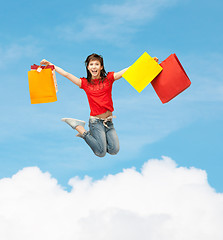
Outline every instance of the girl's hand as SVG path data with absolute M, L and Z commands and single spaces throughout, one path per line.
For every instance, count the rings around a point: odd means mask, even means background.
M 153 58 L 158 64 L 159 60 L 157 57 L 153 57 Z
M 44 59 L 39 63 L 42 65 L 52 65 L 50 62 L 45 59 Z

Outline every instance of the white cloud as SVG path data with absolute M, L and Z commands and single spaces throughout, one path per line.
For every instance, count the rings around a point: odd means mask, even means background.
M 1 57 L 0 62 L 0 67 L 6 67 L 13 62 L 26 57 L 32 57 L 36 55 L 39 51 L 39 47 L 37 47 L 36 42 L 36 40 L 34 40 L 31 38 L 27 38 L 27 39 L 16 42 L 10 44 L 4 45 L 0 45 L 0 53 Z
M 223 72 L 222 68 L 223 60 L 223 55 L 218 53 L 204 53 L 203 56 L 196 55 L 192 54 L 185 56 L 183 61 L 187 64 L 187 68 L 189 71 L 189 75 L 191 79 L 192 83 L 191 88 L 192 94 L 187 96 L 186 100 L 196 102 L 223 102 L 223 85 L 222 78 Z
M 49 173 L 43 173 L 36 167 L 25 168 L 10 178 L 0 179 L 0 222 L 1 226 L 0 233 L 0 238 L 9 240 L 13 239 L 36 239 L 49 240 L 70 239 L 83 240 L 87 239 L 98 240 L 106 239 L 111 240 L 128 239 L 132 240 L 139 239 L 145 240 L 149 239 L 182 240 L 194 239 L 199 240 L 221 240 L 223 236 L 222 224 L 223 218 L 223 195 L 214 191 L 207 182 L 206 172 L 201 169 L 177 167 L 175 162 L 164 156 L 162 160 L 151 160 L 146 162 L 140 172 L 133 168 L 124 170 L 116 175 L 109 175 L 98 181 L 94 181 L 88 176 L 81 180 L 77 177 L 70 179 L 69 184 L 73 187 L 71 192 L 65 191 Z
M 154 18 L 161 9 L 165 7 L 169 7 L 176 3 L 179 0 L 139 0 L 135 1 L 131 0 L 132 1 L 125 1 L 121 3 L 117 4 L 102 4 L 101 6 L 93 5 L 91 14 L 88 15 L 88 17 L 84 16 L 79 16 L 75 23 L 76 24 L 72 24 L 62 25 L 57 28 L 59 35 L 63 38 L 70 40 L 81 41 L 86 40 L 99 39 L 118 44 L 126 43 L 127 39 L 134 34 L 139 31 L 139 26 L 147 23 L 150 19 Z
M 164 7 L 168 7 L 176 3 L 178 1 L 176 0 L 138 0 L 132 1 L 126 1 L 120 4 L 104 4 L 99 8 L 99 12 L 102 14 L 110 16 L 115 19 L 119 19 L 120 22 L 137 21 L 141 20 L 146 21 L 151 18 L 155 16 L 160 9 Z

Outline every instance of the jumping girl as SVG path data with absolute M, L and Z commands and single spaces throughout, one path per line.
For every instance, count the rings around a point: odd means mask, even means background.
M 112 121 L 114 117 L 112 113 L 114 111 L 112 97 L 112 88 L 114 81 L 120 79 L 124 73 L 128 68 L 126 68 L 118 72 L 110 72 L 106 73 L 104 66 L 103 60 L 102 56 L 96 54 L 92 54 L 87 57 L 85 63 L 87 74 L 87 78 L 79 78 L 67 72 L 44 59 L 40 63 L 44 65 L 49 64 L 54 65 L 56 72 L 67 78 L 79 87 L 84 90 L 87 95 L 88 100 L 91 112 L 90 111 L 89 126 L 89 131 L 85 131 L 85 122 L 77 119 L 69 118 L 62 118 L 61 120 L 65 122 L 69 125 L 74 129 L 78 131 L 77 137 L 82 137 L 90 147 L 96 156 L 100 157 L 104 157 L 107 152 L 112 155 L 118 154 L 119 148 L 119 140 Z M 155 57 L 154 60 L 159 61 Z

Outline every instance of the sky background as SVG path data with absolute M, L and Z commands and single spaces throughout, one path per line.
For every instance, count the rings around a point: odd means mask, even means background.
M 0 12 L 1 25 L 0 38 L 0 77 L 1 81 L 0 108 L 1 112 L 0 125 L 0 178 L 3 182 L 27 168 L 38 172 L 37 176 L 47 172 L 68 195 L 73 186 L 67 183 L 76 176 L 83 180 L 85 175 L 90 177 L 92 182 L 102 180 L 108 175 L 115 177 L 124 170 L 133 168 L 139 173 L 143 165 L 151 159 L 158 159 L 163 162 L 163 156 L 169 157 L 178 168 L 188 169 L 195 168 L 206 173 L 208 187 L 219 193 L 223 193 L 223 164 L 222 160 L 223 150 L 222 146 L 223 134 L 222 122 L 223 118 L 223 62 L 222 1 L 181 0 L 87 1 L 40 1 L 36 2 L 21 0 L 10 2 L 2 2 Z M 86 76 L 84 61 L 88 55 L 95 52 L 104 56 L 105 71 L 118 71 L 133 64 L 146 50 L 152 56 L 156 56 L 162 61 L 172 53 L 176 53 L 192 83 L 188 89 L 167 104 L 162 104 L 150 84 L 140 94 L 123 78 L 114 83 L 113 91 L 114 113 L 118 118 L 113 121 L 120 140 L 120 153 L 115 156 L 107 155 L 103 158 L 97 158 L 82 139 L 75 137 L 75 132 L 59 119 L 65 117 L 71 117 L 88 121 L 90 111 L 85 93 L 70 81 L 57 74 L 58 89 L 58 101 L 53 103 L 31 105 L 29 96 L 28 73 L 32 64 L 37 64 L 44 58 L 78 77 Z M 159 171 L 158 176 L 162 177 Z

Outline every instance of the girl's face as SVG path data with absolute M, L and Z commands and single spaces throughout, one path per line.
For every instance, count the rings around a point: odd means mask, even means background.
M 88 67 L 87 67 L 90 73 L 91 73 L 92 79 L 99 79 L 100 77 L 101 70 L 103 69 L 103 65 L 102 67 L 100 61 L 96 60 L 91 60 L 88 65 Z

